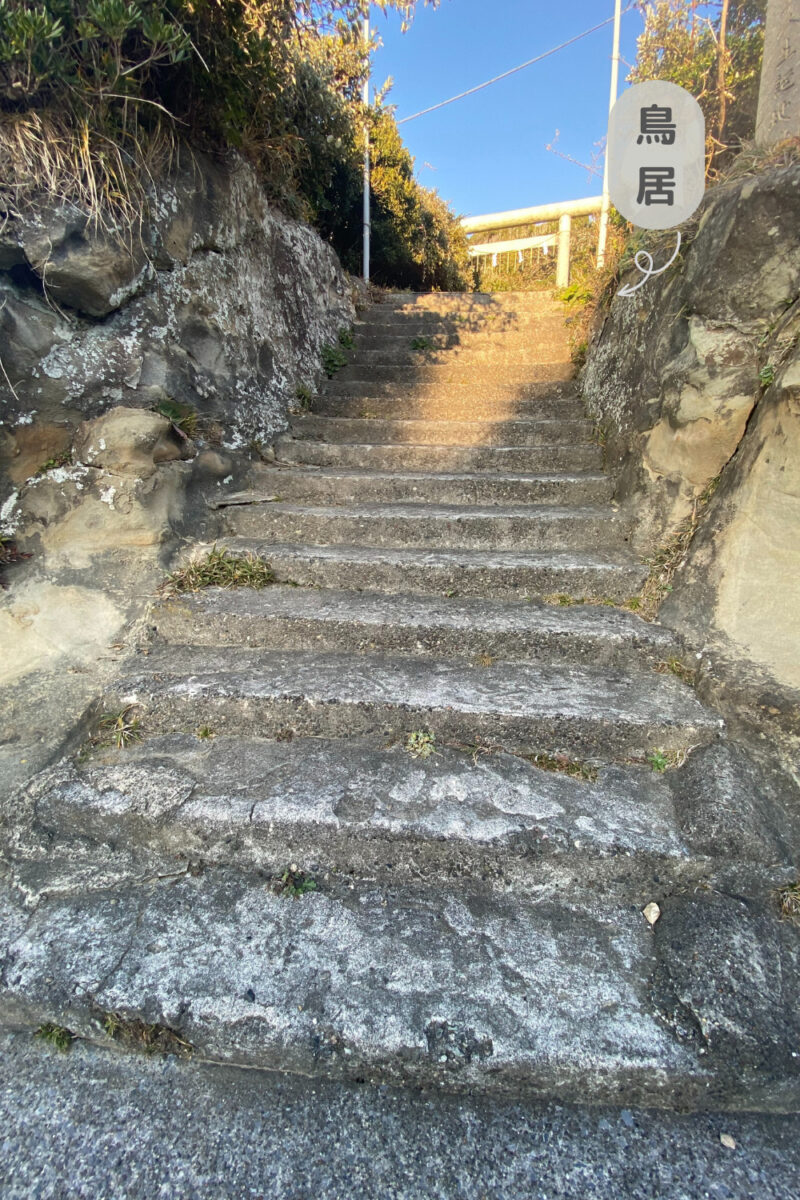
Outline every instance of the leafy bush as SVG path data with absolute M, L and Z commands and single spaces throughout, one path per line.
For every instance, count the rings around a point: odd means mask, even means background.
M 730 0 L 729 5 L 697 8 L 688 0 L 649 0 L 645 8 L 645 30 L 638 40 L 636 64 L 628 80 L 635 83 L 653 79 L 667 80 L 685 88 L 697 98 L 706 118 L 707 168 L 711 178 L 727 167 L 743 142 L 754 136 L 767 0 Z
M 0 0 L 0 208 L 12 212 L 39 190 L 82 203 L 98 217 L 110 209 L 121 210 L 130 222 L 143 208 L 146 179 L 168 163 L 181 139 L 212 150 L 236 147 L 256 165 L 269 198 L 292 215 L 313 221 L 353 271 L 361 264 L 361 166 L 365 121 L 370 125 L 373 160 L 373 257 L 376 282 L 409 287 L 449 288 L 466 286 L 466 250 L 459 224 L 443 200 L 414 180 L 412 159 L 401 140 L 392 114 L 379 104 L 365 112 L 359 96 L 367 59 L 360 31 L 361 0 L 179 0 Z M 409 20 L 414 0 L 377 0 L 380 9 L 397 8 Z

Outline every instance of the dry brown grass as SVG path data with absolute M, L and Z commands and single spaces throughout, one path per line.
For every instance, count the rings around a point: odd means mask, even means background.
M 8 215 L 19 215 L 31 209 L 45 196 L 50 207 L 53 203 L 72 204 L 87 214 L 90 223 L 113 235 L 129 240 L 138 235 L 147 206 L 149 186 L 175 163 L 182 151 L 169 122 L 157 122 L 145 135 L 130 131 L 122 142 L 90 126 L 88 120 L 49 112 L 30 111 L 0 116 L 0 205 Z
M 800 922 L 800 881 L 793 883 L 780 888 L 777 893 L 780 910 L 783 917 L 796 922 Z
M 716 490 L 720 476 L 710 480 L 701 494 L 694 500 L 691 512 L 672 532 L 663 544 L 655 550 L 651 556 L 644 559 L 645 564 L 651 569 L 640 594 L 639 614 L 649 621 L 654 619 L 662 602 L 672 589 L 672 581 L 678 569 L 685 560 L 693 538 L 699 525 L 702 512 Z

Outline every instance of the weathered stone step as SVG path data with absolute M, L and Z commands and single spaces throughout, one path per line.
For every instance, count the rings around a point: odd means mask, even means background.
M 610 500 L 613 490 L 613 479 L 598 473 L 570 474 L 431 473 L 419 472 L 373 472 L 369 470 L 298 467 L 266 467 L 258 472 L 259 492 L 217 498 L 214 506 L 223 506 L 228 503 L 248 503 L 255 499 L 281 499 L 287 501 L 334 502 L 368 502 L 423 501 L 435 504 L 533 504 L 544 503 L 567 504 L 593 504 Z
M 579 445 L 591 442 L 594 436 L 594 426 L 589 420 L 573 420 L 567 421 L 526 419 L 491 421 L 466 421 L 359 419 L 333 417 L 305 416 L 292 419 L 291 429 L 293 436 L 335 442 L 407 445 L 454 445 L 474 447 L 492 445 L 512 446 Z
M 150 612 L 149 623 L 165 641 L 209 646 L 249 646 L 265 648 L 372 651 L 478 659 L 559 662 L 587 662 L 594 667 L 630 665 L 631 661 L 663 661 L 679 652 L 672 632 L 627 613 L 603 607 L 581 606 L 565 608 L 528 602 L 413 596 L 392 596 L 336 590 L 300 589 L 275 585 L 263 590 L 211 588 L 165 600 Z
M 222 538 L 218 544 L 234 554 L 250 553 L 269 561 L 279 581 L 321 587 L 391 593 L 473 596 L 520 599 L 562 593 L 575 597 L 625 599 L 638 592 L 646 575 L 645 567 L 623 554 L 499 551 L 380 548 L 364 546 L 308 546 L 264 541 L 256 538 Z
M 341 384 L 349 381 L 365 380 L 379 386 L 403 386 L 409 393 L 419 386 L 464 388 L 477 395 L 488 397 L 495 394 L 500 395 L 513 391 L 519 398 L 540 393 L 542 384 L 555 385 L 572 381 L 575 367 L 567 360 L 523 366 L 491 366 L 448 364 L 420 364 L 414 367 L 399 365 L 360 364 L 356 359 L 337 372 L 334 381 Z
M 180 856 L 212 866 L 232 866 L 279 876 L 293 860 L 315 873 L 339 872 L 392 882 L 479 878 L 540 892 L 549 871 L 562 887 L 585 878 L 585 872 L 635 903 L 646 904 L 654 886 L 663 894 L 667 877 L 700 879 L 709 871 L 708 862 L 693 859 L 678 823 L 668 782 L 645 767 L 606 767 L 595 782 L 543 770 L 520 758 L 500 752 L 478 756 L 440 746 L 427 758 L 412 757 L 401 745 L 389 747 L 375 738 L 267 740 L 170 734 L 77 765 L 66 758 L 38 776 L 15 801 L 18 818 L 40 836 L 113 845 L 118 850 Z
M 367 384 L 358 384 L 350 390 L 324 391 L 312 400 L 313 414 L 335 417 L 400 419 L 477 420 L 495 422 L 509 419 L 530 418 L 565 421 L 585 419 L 585 412 L 580 401 L 574 397 L 544 396 L 534 399 L 519 399 L 511 395 L 487 399 L 459 392 L 453 396 L 439 392 L 428 394 L 417 390 L 403 396 L 375 395 Z
M 628 524 L 611 506 L 555 507 L 540 505 L 435 505 L 427 503 L 375 503 L 345 506 L 312 506 L 275 501 L 230 507 L 226 512 L 226 524 L 230 533 L 280 541 L 288 537 L 308 545 L 358 545 L 400 547 L 512 550 L 572 549 L 616 545 L 627 540 Z
M 514 750 L 555 752 L 604 761 L 646 754 L 654 749 L 679 750 L 711 741 L 721 723 L 679 680 L 647 670 L 618 670 L 499 662 L 485 667 L 444 659 L 207 647 L 169 645 L 128 661 L 119 678 L 108 685 L 105 704 L 113 711 L 134 703 L 142 707 L 144 727 L 151 733 L 189 731 L 205 724 L 217 733 L 264 736 L 285 735 L 344 737 L 373 734 L 405 738 L 414 730 L 428 729 L 440 740 L 471 744 L 482 740 Z
M 796 1009 L 776 1005 L 776 979 L 787 997 L 795 995 L 800 981 L 791 942 L 797 933 L 759 904 L 687 891 L 660 898 L 664 914 L 652 930 L 636 906 L 599 902 L 597 894 L 545 894 L 537 901 L 474 887 L 454 894 L 441 884 L 425 891 L 332 881 L 297 901 L 274 894 L 261 878 L 220 868 L 166 879 L 103 881 L 102 890 L 44 895 L 33 914 L 8 887 L 2 894 L 0 1021 L 7 1027 L 32 1029 L 51 1020 L 83 1036 L 102 1041 L 105 1014 L 170 1028 L 202 1058 L 315 1076 L 528 1094 L 556 1099 L 703 1108 L 793 1110 L 800 1102 Z
M 489 473 L 577 472 L 601 468 L 602 452 L 599 445 L 592 443 L 530 447 L 479 445 L 474 446 L 354 443 L 335 443 L 298 439 L 283 435 L 275 441 L 276 456 L 281 463 L 307 465 L 340 469 L 361 468 L 373 471 L 414 471 L 454 473 L 479 471 Z

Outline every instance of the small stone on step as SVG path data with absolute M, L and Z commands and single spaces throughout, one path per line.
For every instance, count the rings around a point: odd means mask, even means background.
M 729 1133 L 722 1133 L 720 1136 L 720 1143 L 728 1149 L 735 1150 L 737 1145 L 735 1140 Z
M 643 915 L 651 926 L 657 922 L 661 914 L 661 910 L 657 903 L 650 901 L 642 911 Z

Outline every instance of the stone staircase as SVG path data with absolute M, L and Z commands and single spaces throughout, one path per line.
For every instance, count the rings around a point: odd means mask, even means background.
M 151 610 L 147 638 L 103 699 L 105 712 L 140 714 L 144 738 L 120 749 L 63 760 L 38 777 L 3 810 L 8 859 L 0 950 L 0 1022 L 17 1028 L 53 1022 L 100 1041 L 133 1031 L 209 1060 L 292 1073 L 616 1104 L 792 1110 L 800 1099 L 799 947 L 796 927 L 779 919 L 773 888 L 791 879 L 797 801 L 789 781 L 758 751 L 728 741 L 721 719 L 664 666 L 683 652 L 669 631 L 611 603 L 559 604 L 556 595 L 620 603 L 638 590 L 645 570 L 632 555 L 593 431 L 574 389 L 562 311 L 547 295 L 400 295 L 372 307 L 358 326 L 353 360 L 276 445 L 276 462 L 258 471 L 252 490 L 218 500 L 219 546 L 269 560 L 277 582 L 263 590 L 206 590 L 165 599 Z M 647 765 L 648 754 L 684 760 L 686 765 L 661 773 Z M 642 912 L 653 903 L 661 913 L 653 925 Z

